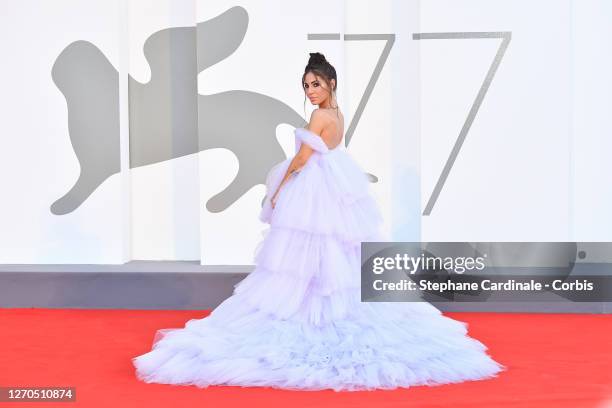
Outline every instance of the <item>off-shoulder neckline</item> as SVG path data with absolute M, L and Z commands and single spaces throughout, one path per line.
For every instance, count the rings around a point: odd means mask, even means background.
M 335 147 L 331 148 L 328 146 L 327 145 L 321 135 L 317 134 L 314 132 L 310 131 L 310 130 L 303 127 L 300 127 L 296 129 L 300 129 L 303 130 L 315 136 L 319 137 L 328 150 L 331 151 L 335 150 L 342 145 L 342 139 Z

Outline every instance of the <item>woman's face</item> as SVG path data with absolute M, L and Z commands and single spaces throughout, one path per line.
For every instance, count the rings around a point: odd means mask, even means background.
M 330 92 L 325 82 L 316 77 L 312 72 L 308 72 L 305 77 L 303 86 L 306 95 L 309 99 L 313 105 L 319 105 L 324 103 L 328 99 Z

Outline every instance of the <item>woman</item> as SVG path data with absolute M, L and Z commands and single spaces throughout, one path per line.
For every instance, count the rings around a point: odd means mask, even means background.
M 493 377 L 505 368 L 489 357 L 483 344 L 467 335 L 467 324 L 443 316 L 439 310 L 425 302 L 388 303 L 360 301 L 360 241 L 381 241 L 384 237 L 381 231 L 382 215 L 370 192 L 367 177 L 342 144 L 344 120 L 336 101 L 337 76 L 334 68 L 321 53 L 312 53 L 301 81 L 305 94 L 318 109 L 313 112 L 307 127 L 295 129 L 296 155 L 272 167 L 266 180 L 267 194 L 259 219 L 271 225 L 255 253 L 255 269 L 235 287 L 233 294 L 204 318 L 188 320 L 184 328 L 159 330 L 151 351 L 133 359 L 138 378 L 146 382 L 206 386 L 210 385 L 265 386 L 284 389 L 311 390 L 329 389 L 351 391 L 442 384 Z

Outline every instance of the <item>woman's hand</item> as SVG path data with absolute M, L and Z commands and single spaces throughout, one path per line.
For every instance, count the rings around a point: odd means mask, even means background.
M 278 190 L 271 199 L 271 205 L 274 210 L 276 203 L 278 194 Z

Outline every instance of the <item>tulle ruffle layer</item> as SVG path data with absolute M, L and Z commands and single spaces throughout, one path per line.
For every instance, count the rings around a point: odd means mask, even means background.
M 313 154 L 304 167 L 296 174 L 292 175 L 282 188 L 278 196 L 275 208 L 271 208 L 270 199 L 276 190 L 286 171 L 290 160 L 281 163 L 271 170 L 267 178 L 267 196 L 259 218 L 272 226 L 302 230 L 317 234 L 332 235 L 345 242 L 357 243 L 376 240 L 382 236 L 380 230 L 383 220 L 380 210 L 370 191 L 367 176 L 349 155 L 345 148 L 339 147 L 324 155 Z
M 211 385 L 266 386 L 277 388 L 303 390 L 330 389 L 352 391 L 441 384 L 491 378 L 504 368 L 489 357 L 483 344 L 467 336 L 466 324 L 441 315 L 437 309 L 427 303 L 366 303 L 348 317 L 323 326 L 313 326 L 297 318 L 280 320 L 252 307 L 241 295 L 230 297 L 206 318 L 189 320 L 183 329 L 167 329 L 158 331 L 152 351 L 133 359 L 138 378 L 146 382 L 191 385 L 206 387 Z

